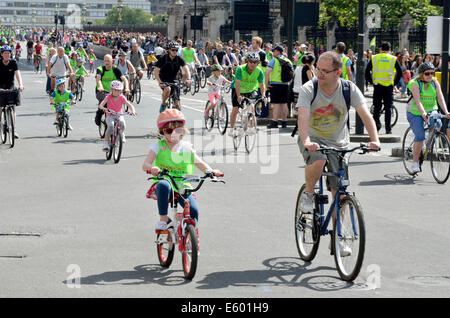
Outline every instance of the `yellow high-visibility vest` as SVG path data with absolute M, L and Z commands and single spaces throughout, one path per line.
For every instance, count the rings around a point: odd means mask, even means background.
M 389 86 L 394 84 L 394 80 L 396 73 L 395 62 L 396 64 L 396 57 L 386 53 L 380 53 L 372 56 L 372 79 L 375 84 L 379 84 L 385 86 Z

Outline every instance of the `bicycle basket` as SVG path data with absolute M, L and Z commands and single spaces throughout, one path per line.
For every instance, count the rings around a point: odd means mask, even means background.
M 13 90 L 11 91 L 6 91 L 0 92 L 0 105 L 4 106 L 11 105 L 20 106 L 20 94 L 18 90 Z

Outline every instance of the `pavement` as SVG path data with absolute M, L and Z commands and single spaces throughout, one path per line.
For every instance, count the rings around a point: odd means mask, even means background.
M 84 99 L 71 108 L 71 123 L 74 128 L 67 138 L 57 137 L 53 124 L 54 116 L 44 91 L 45 76 L 32 72 L 28 66 L 20 63 L 25 86 L 21 106 L 17 108 L 17 126 L 21 137 L 13 149 L 0 144 L 0 269 L 0 297 L 75 297 L 228 298 L 333 298 L 450 297 L 448 244 L 450 216 L 447 206 L 450 184 L 439 185 L 435 182 L 428 166 L 415 178 L 407 175 L 400 159 L 390 155 L 397 143 L 384 143 L 380 152 L 366 155 L 353 154 L 350 158 L 350 192 L 356 194 L 363 208 L 367 234 L 365 257 L 362 269 L 354 284 L 341 281 L 328 248 L 329 237 L 323 237 L 316 258 L 310 263 L 301 262 L 297 253 L 293 224 L 296 200 L 300 186 L 304 183 L 304 165 L 295 138 L 290 137 L 292 128 L 272 130 L 260 127 L 257 146 L 249 156 L 242 146 L 235 152 L 230 137 L 220 135 L 215 128 L 210 134 L 202 130 L 202 115 L 207 98 L 205 89 L 195 96 L 187 95 L 181 98 L 190 134 L 184 138 L 192 143 L 198 154 L 212 166 L 224 172 L 226 184 L 206 183 L 198 193 L 200 242 L 201 252 L 197 274 L 192 281 L 184 281 L 180 255 L 177 251 L 173 263 L 167 270 L 159 266 L 156 252 L 154 227 L 158 219 L 156 202 L 144 197 L 150 185 L 141 167 L 155 138 L 157 117 L 161 93 L 155 82 L 147 79 L 142 80 L 143 96 L 142 103 L 136 106 L 138 117 L 126 117 L 127 137 L 121 161 L 117 164 L 106 160 L 96 126 L 93 121 L 97 105 L 94 95 L 95 82 L 92 76 L 87 78 Z M 400 137 L 407 126 L 404 103 L 396 102 L 400 117 L 393 131 Z

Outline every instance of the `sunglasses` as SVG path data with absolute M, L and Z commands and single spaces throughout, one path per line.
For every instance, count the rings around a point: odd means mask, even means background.
M 179 134 L 183 133 L 184 129 L 181 127 L 177 127 L 179 128 L 164 128 L 163 131 L 165 134 L 169 134 L 169 135 L 173 133 L 174 131 L 178 134 Z
M 178 52 L 178 49 L 171 49 L 170 51 L 174 52 Z
M 427 76 L 433 75 L 436 73 L 434 72 L 424 72 L 424 75 Z
M 256 61 L 248 61 L 248 63 L 254 64 L 258 64 L 260 62 Z

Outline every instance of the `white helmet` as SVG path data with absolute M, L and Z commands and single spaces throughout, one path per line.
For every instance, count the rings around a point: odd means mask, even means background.
M 114 89 L 122 91 L 123 89 L 123 83 L 121 81 L 115 80 L 113 81 L 112 81 L 110 85 L 111 89 Z

